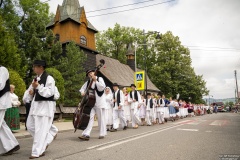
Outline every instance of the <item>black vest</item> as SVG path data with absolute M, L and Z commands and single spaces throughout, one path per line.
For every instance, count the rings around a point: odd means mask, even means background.
M 96 91 L 98 96 L 101 97 L 103 95 L 104 91 L 98 91 L 96 84 L 95 83 L 95 88 L 93 89 L 93 87 L 92 89 L 90 85 L 90 89 L 97 90 Z M 87 88 L 90 82 L 90 78 L 87 83 Z M 99 77 L 97 77 L 97 82 L 99 79 Z
M 134 97 L 136 101 L 138 101 L 138 97 L 136 89 L 134 92 Z M 130 92 L 130 98 L 134 98 L 132 96 L 132 92 Z
M 160 105 L 163 104 L 163 101 L 161 97 L 160 101 Z M 157 101 L 157 104 L 159 104 L 159 98 Z
M 151 97 L 150 102 L 150 108 L 153 108 L 153 101 Z M 146 101 L 146 105 L 147 107 L 148 100 L 147 98 Z
M 117 104 L 119 107 L 120 101 L 120 91 L 118 89 L 117 94 Z M 113 98 L 115 99 L 115 91 L 113 94 Z M 115 106 L 115 101 L 114 103 L 114 108 Z
M 34 90 L 35 94 L 35 101 L 56 101 L 54 99 L 54 95 L 48 98 L 44 97 L 43 97 L 38 93 L 38 89 L 36 89 Z M 48 74 L 44 71 L 42 75 L 41 76 L 41 77 L 40 81 L 37 82 L 41 85 L 42 83 L 45 87 L 46 84 L 46 82 L 48 75 Z
M 8 78 L 6 82 L 6 83 L 3 89 L 1 90 L 0 91 L 0 97 L 2 97 L 5 93 L 10 91 L 10 82 Z M 1 66 L 0 65 L 0 67 L 1 67 Z

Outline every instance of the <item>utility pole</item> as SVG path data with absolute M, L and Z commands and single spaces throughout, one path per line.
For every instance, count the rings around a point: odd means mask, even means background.
M 238 90 L 237 77 L 237 71 L 236 70 L 234 71 L 236 83 L 236 91 L 237 101 L 236 101 L 238 104 L 239 100 L 238 102 L 239 96 Z

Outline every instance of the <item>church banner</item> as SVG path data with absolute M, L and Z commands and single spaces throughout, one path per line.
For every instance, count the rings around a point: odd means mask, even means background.
M 138 90 L 144 90 L 145 86 L 145 72 L 143 71 L 138 71 L 140 72 L 135 72 L 134 78 L 137 91 Z

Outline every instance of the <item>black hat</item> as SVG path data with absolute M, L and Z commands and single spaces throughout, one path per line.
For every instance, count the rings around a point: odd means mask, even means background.
M 46 62 L 43 60 L 35 60 L 33 63 L 33 65 L 41 66 L 46 67 Z
M 130 87 L 132 87 L 132 86 L 136 88 L 135 84 L 131 84 Z
M 86 71 L 86 78 L 90 72 L 94 72 L 95 70 L 90 69 Z
M 113 83 L 112 87 L 113 86 L 120 86 L 116 83 Z

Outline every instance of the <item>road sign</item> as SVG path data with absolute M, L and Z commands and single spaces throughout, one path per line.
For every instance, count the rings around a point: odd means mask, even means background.
M 135 72 L 134 80 L 135 80 L 136 89 L 139 90 L 144 90 L 145 86 L 145 72 L 143 71 L 139 71 L 141 72 Z

